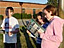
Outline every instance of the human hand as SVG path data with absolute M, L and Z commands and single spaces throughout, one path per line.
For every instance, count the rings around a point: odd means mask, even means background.
M 37 33 L 42 34 L 44 32 L 39 32 Z
M 30 33 L 28 30 L 25 32 Z
M 14 34 L 12 32 L 8 32 L 8 35 L 11 36 Z

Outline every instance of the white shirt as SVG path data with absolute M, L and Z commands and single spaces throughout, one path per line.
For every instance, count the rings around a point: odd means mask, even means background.
M 4 19 L 2 24 L 1 27 L 5 27 L 10 26 L 12 29 L 7 28 L 9 29 L 2 29 L 6 31 L 5 32 L 13 31 L 17 28 L 19 28 L 19 24 L 16 18 L 12 17 L 9 18 L 6 18 Z M 9 36 L 8 34 L 3 34 L 3 42 L 6 43 L 17 43 L 17 34 L 13 34 L 13 36 Z

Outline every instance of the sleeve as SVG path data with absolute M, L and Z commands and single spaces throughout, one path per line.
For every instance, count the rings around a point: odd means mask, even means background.
M 54 30 L 55 35 L 51 35 L 45 34 L 44 33 L 40 34 L 40 37 L 45 40 L 49 40 L 55 42 L 62 42 L 62 26 L 60 22 L 61 21 L 55 20 L 57 21 L 54 21 L 52 33 Z
M 18 28 L 19 28 L 19 24 L 17 19 L 16 22 L 15 29 Z

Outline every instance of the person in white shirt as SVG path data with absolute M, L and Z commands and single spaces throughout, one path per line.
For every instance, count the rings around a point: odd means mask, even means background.
M 2 24 L 1 25 L 2 29 L 5 30 L 5 34 L 4 32 L 3 37 L 4 48 L 17 48 L 16 43 L 17 45 L 17 34 L 19 31 L 19 24 L 17 19 L 13 17 L 12 16 L 13 12 L 14 14 L 14 9 L 11 7 L 7 7 L 6 10 L 6 16 L 8 16 L 4 19 Z

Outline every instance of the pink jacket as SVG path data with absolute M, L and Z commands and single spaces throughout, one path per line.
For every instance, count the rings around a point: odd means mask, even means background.
M 58 17 L 54 17 L 54 18 L 50 24 L 48 26 L 45 32 L 45 33 L 40 34 L 40 36 L 42 39 L 41 48 L 58 48 L 59 47 L 61 42 L 62 42 L 63 38 L 62 36 L 63 26 L 64 20 Z

